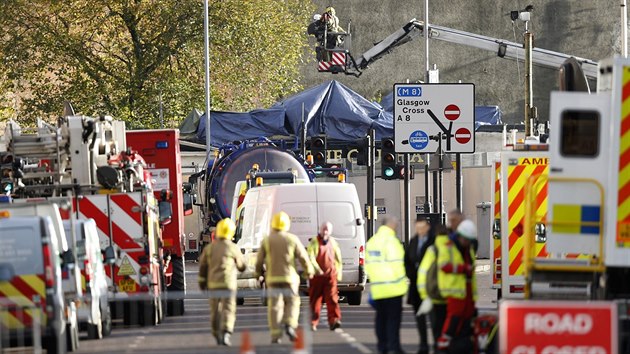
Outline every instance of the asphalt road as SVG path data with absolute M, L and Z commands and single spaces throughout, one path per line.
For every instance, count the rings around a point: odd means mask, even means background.
M 217 347 L 210 331 L 208 302 L 204 299 L 186 299 L 186 314 L 181 317 L 167 317 L 163 323 L 155 327 L 146 328 L 136 327 L 124 327 L 117 322 L 111 336 L 101 340 L 88 340 L 82 337 L 79 353 L 239 353 L 243 331 L 248 331 L 256 353 L 292 353 L 293 347 L 287 338 L 279 345 L 271 345 L 267 322 L 267 308 L 262 306 L 256 299 L 247 299 L 245 305 L 238 307 L 235 332 L 232 338 L 233 348 Z M 342 305 L 342 319 L 343 327 L 333 332 L 328 329 L 325 320 L 320 325 L 317 332 L 305 331 L 306 345 L 312 345 L 312 353 L 376 353 L 376 338 L 374 332 L 374 312 L 367 303 L 367 293 L 364 292 L 363 304 L 359 306 Z M 477 270 L 480 293 L 478 305 L 481 312 L 496 311 L 495 292 L 489 289 L 490 279 L 488 260 L 479 260 Z M 418 337 L 412 311 L 409 306 L 405 306 L 401 334 L 401 340 L 407 353 L 417 352 Z M 197 290 L 197 263 L 190 262 L 186 264 L 188 289 Z M 302 309 L 301 324 L 308 317 L 307 298 L 302 298 Z M 325 306 L 321 317 L 325 319 Z

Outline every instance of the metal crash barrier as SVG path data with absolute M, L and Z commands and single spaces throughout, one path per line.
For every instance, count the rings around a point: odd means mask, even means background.
M 37 301 L 32 302 L 35 304 L 19 304 L 20 300 L 14 301 L 10 298 L 0 298 L 0 353 L 15 353 L 16 348 L 21 353 L 25 352 L 38 354 L 42 353 L 42 310 Z

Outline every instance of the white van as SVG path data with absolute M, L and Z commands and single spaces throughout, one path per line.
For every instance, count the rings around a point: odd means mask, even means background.
M 235 241 L 247 258 L 248 269 L 239 275 L 239 289 L 250 289 L 259 287 L 257 279 L 255 279 L 253 266 L 257 251 L 264 236 L 269 235 L 271 216 L 280 211 L 286 212 L 291 218 L 290 232 L 299 237 L 306 248 L 311 238 L 316 237 L 320 226 L 326 220 L 333 224 L 333 236 L 337 241 L 341 250 L 343 265 L 342 279 L 338 285 L 340 295 L 345 296 L 351 305 L 360 305 L 362 292 L 365 288 L 366 276 L 363 270 L 365 243 L 365 233 L 362 212 L 355 185 L 347 183 L 306 183 L 304 184 L 287 184 L 257 187 L 248 190 L 237 218 L 237 226 Z
M 78 265 L 81 271 L 82 279 L 83 300 L 78 308 L 77 315 L 80 329 L 86 329 L 90 339 L 100 339 L 111 334 L 112 321 L 109 304 L 107 278 L 103 262 L 105 250 L 101 250 L 97 227 L 94 219 L 86 219 L 82 220 L 75 220 L 75 234 Z M 71 244 L 71 220 L 63 220 L 67 242 Z

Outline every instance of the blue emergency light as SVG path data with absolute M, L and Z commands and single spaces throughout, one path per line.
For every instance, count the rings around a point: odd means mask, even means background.
M 159 149 L 167 149 L 168 147 L 168 141 L 157 141 L 156 144 L 156 148 Z

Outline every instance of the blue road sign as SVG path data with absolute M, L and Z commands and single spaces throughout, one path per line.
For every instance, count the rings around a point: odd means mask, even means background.
M 428 136 L 424 131 L 420 130 L 417 130 L 412 133 L 411 134 L 409 138 L 409 145 L 413 148 L 417 150 L 421 150 L 425 149 L 429 142 L 429 138 Z

